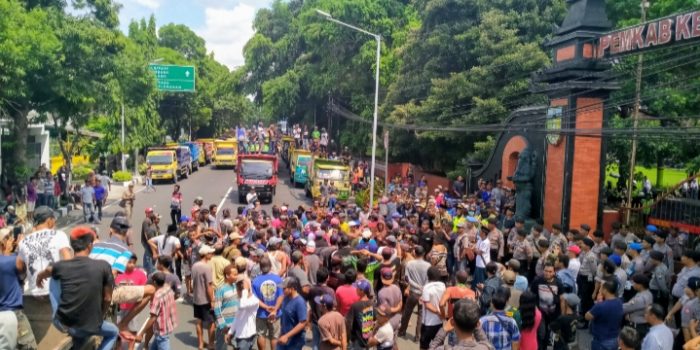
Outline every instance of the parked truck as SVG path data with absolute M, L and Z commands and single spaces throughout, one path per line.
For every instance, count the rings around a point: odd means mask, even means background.
M 201 143 L 203 148 L 206 162 L 206 164 L 208 164 L 212 163 L 214 154 L 214 139 L 212 138 L 201 138 L 203 139 L 198 139 L 195 141 Z
M 255 188 L 256 195 L 261 201 L 267 199 L 271 203 L 276 192 L 276 187 L 278 179 L 278 159 L 276 155 L 262 154 L 243 154 L 238 157 L 237 168 L 237 181 L 239 202 L 245 204 L 246 202 L 246 196 L 250 191 L 251 188 Z
M 191 172 L 191 157 L 189 152 L 189 148 L 181 146 L 173 146 L 169 147 L 151 148 L 147 151 L 146 162 L 152 166 L 152 178 L 154 181 L 163 180 L 171 181 L 176 184 L 180 178 L 187 177 Z
M 231 167 L 235 167 L 237 163 L 238 147 L 236 139 L 231 138 L 224 140 L 214 140 L 214 154 L 213 163 L 216 168 Z
M 200 155 L 203 154 L 201 149 L 199 145 L 195 142 L 182 142 L 181 145 L 189 148 L 189 149 L 191 156 L 191 167 L 192 171 L 196 171 L 199 169 L 200 165 Z
M 308 171 L 308 176 L 305 187 L 305 192 L 307 196 L 316 200 L 321 198 L 321 184 L 328 181 L 328 185 L 334 188 L 339 202 L 345 202 L 348 198 L 351 190 L 350 177 L 350 167 L 340 161 L 317 158 L 314 158 L 307 163 Z

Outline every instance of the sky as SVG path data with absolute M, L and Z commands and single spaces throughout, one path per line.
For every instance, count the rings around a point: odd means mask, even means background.
M 206 41 L 207 50 L 214 53 L 216 60 L 226 65 L 230 70 L 245 64 L 242 51 L 245 44 L 253 35 L 252 23 L 257 10 L 269 6 L 273 0 L 116 0 L 123 6 L 120 12 L 120 27 L 127 34 L 128 26 L 132 19 L 137 20 L 150 17 L 154 13 L 158 27 L 171 23 L 186 25 Z

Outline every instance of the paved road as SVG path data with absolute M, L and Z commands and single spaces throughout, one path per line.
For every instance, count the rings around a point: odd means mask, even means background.
M 235 172 L 230 169 L 214 169 L 207 166 L 192 174 L 190 178 L 179 181 L 183 195 L 183 214 L 188 213 L 194 199 L 198 196 L 203 196 L 206 207 L 210 204 L 219 204 L 220 211 L 227 207 L 234 212 L 239 207 L 238 200 L 238 193 L 235 182 Z M 169 198 L 174 185 L 168 184 L 156 184 L 157 192 L 139 192 L 135 201 L 132 223 L 135 246 L 135 251 L 141 263 L 144 250 L 140 243 L 140 226 L 145 217 L 145 209 L 150 207 L 163 216 L 161 225 L 163 230 L 170 221 L 169 214 Z M 196 335 L 191 306 L 186 304 L 178 304 L 177 308 L 179 320 L 179 324 L 171 340 L 171 347 L 176 350 L 197 347 Z M 302 190 L 289 185 L 287 169 L 281 169 L 280 172 L 283 182 L 278 185 L 274 204 L 286 203 L 293 207 L 303 203 L 309 203 Z M 106 237 L 112 217 L 120 208 L 115 204 L 105 210 L 102 222 L 98 227 L 102 238 Z M 419 349 L 416 343 L 400 338 L 400 348 L 406 350 Z M 413 322 L 409 328 L 409 335 L 413 335 L 415 327 Z M 271 204 L 264 204 L 265 209 L 270 212 Z M 144 321 L 147 313 L 143 313 L 140 318 Z

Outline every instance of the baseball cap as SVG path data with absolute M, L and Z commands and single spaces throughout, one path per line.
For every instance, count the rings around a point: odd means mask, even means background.
M 652 224 L 648 225 L 647 225 L 645 229 L 650 232 L 654 233 L 658 231 L 658 228 L 654 225 L 650 225 Z
M 359 226 L 359 223 L 357 221 L 353 220 L 351 221 L 347 224 L 351 227 L 355 227 Z
M 294 277 L 288 276 L 283 281 L 281 287 L 284 288 L 293 288 L 291 287 L 297 288 L 299 284 L 298 280 Z
M 639 243 L 633 242 L 628 245 L 628 249 L 634 250 L 638 252 L 642 250 L 643 248 L 641 243 Z
M 5 240 L 12 232 L 13 231 L 9 228 L 2 228 L 4 229 L 0 229 L 0 241 Z
M 311 240 L 309 240 L 306 245 L 306 251 L 309 253 L 314 253 L 316 250 L 316 246 L 315 241 Z
M 273 246 L 281 243 L 282 242 L 281 238 L 274 236 L 270 238 L 268 242 L 268 246 Z
M 467 217 L 467 221 L 468 221 L 472 223 L 478 223 L 478 220 L 475 218 L 471 216 L 469 216 Z
M 510 270 L 504 270 L 502 274 L 502 279 L 504 283 L 511 285 L 515 283 L 516 277 L 515 272 L 514 272 Z
M 87 235 L 92 235 L 95 239 L 97 236 L 95 232 L 92 228 L 91 228 L 87 226 L 80 226 L 71 230 L 70 234 L 70 238 L 74 240 L 79 239 Z
M 365 239 L 367 239 L 371 238 L 372 234 L 372 233 L 369 229 L 365 229 L 362 233 L 362 237 Z
M 183 223 L 181 222 L 186 222 L 190 221 L 190 218 L 188 216 L 184 215 L 183 214 L 180 218 L 180 222 Z
M 263 249 L 259 248 L 258 248 L 250 253 L 254 255 L 254 256 L 258 256 L 260 257 L 264 255 L 265 253 Z
M 581 252 L 580 247 L 576 246 L 578 245 L 573 245 L 568 248 L 568 251 L 577 254 L 575 255 L 579 255 Z
M 154 209 L 153 211 L 153 208 L 149 207 L 145 209 L 145 212 L 147 215 L 153 213 Z
M 617 255 L 613 254 L 615 255 L 611 255 L 609 258 L 615 265 L 619 267 L 621 264 L 621 257 Z
M 384 303 L 378 307 L 376 308 L 377 314 L 384 317 L 388 317 L 391 316 L 391 308 L 388 304 Z
M 693 290 L 695 290 L 700 289 L 700 278 L 698 277 L 690 277 L 688 280 L 687 287 Z
M 573 309 L 579 305 L 581 300 L 580 299 L 576 294 L 571 293 L 567 293 L 562 295 L 562 299 Z
M 200 255 L 205 255 L 209 254 L 214 253 L 215 249 L 207 245 L 202 245 L 198 251 Z
M 397 243 L 397 241 L 396 237 L 392 235 L 389 235 L 385 238 L 386 242 L 394 243 Z
M 118 231 L 125 231 L 132 227 L 128 220 L 125 216 L 115 216 L 111 222 L 110 224 L 110 228 L 111 228 Z
M 358 281 L 354 282 L 354 287 L 363 292 L 364 294 L 369 296 L 371 293 L 371 286 L 369 282 L 369 281 L 363 279 Z
M 664 254 L 659 251 L 654 250 L 649 253 L 649 257 L 654 260 L 659 261 L 663 261 L 664 257 Z
M 324 305 L 328 309 L 332 309 L 334 305 L 334 297 L 330 294 L 325 294 L 314 297 L 314 302 L 319 305 Z
M 229 236 L 229 239 L 232 241 L 237 239 L 241 239 L 241 237 L 237 231 L 233 231 Z
M 34 210 L 34 222 L 37 223 L 42 223 L 46 221 L 47 219 L 51 218 L 55 218 L 55 214 L 54 212 L 50 207 L 46 206 L 40 206 Z
M 7 210 L 10 211 L 14 211 L 15 209 L 16 208 L 12 205 L 8 205 L 10 206 L 7 206 Z
M 510 259 L 507 264 L 510 268 L 516 271 L 518 271 L 519 270 L 521 266 L 520 262 L 516 259 Z
M 591 229 L 590 225 L 586 224 L 582 224 L 581 223 L 580 228 L 586 231 L 590 231 Z
M 394 281 L 394 276 L 393 269 L 390 267 L 385 267 L 380 270 L 381 280 L 384 284 L 391 285 Z

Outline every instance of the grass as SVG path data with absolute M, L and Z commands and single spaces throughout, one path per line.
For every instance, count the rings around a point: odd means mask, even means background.
M 663 170 L 661 187 L 665 188 L 675 186 L 687 178 L 687 172 L 683 169 L 664 168 Z M 635 167 L 635 172 L 637 173 L 641 172 L 651 181 L 652 185 L 657 186 L 657 173 L 656 168 L 650 168 L 639 166 Z M 618 179 L 611 174 L 619 174 L 617 167 L 617 165 L 611 165 L 606 172 L 606 182 L 611 181 L 614 187 L 615 185 L 616 187 Z

